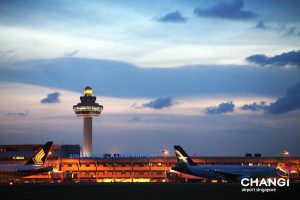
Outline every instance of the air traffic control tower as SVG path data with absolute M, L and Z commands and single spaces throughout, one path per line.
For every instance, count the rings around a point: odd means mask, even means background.
M 91 156 L 92 154 L 92 118 L 100 115 L 103 108 L 103 106 L 96 103 L 96 96 L 93 96 L 92 89 L 91 87 L 86 87 L 84 90 L 84 96 L 80 96 L 81 103 L 77 103 L 79 104 L 73 106 L 74 113 L 78 116 L 83 117 L 84 122 L 83 133 L 83 149 L 82 154 L 85 156 Z

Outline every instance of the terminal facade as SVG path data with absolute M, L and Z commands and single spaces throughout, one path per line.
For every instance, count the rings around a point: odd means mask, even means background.
M 114 155 L 106 154 L 101 158 L 83 158 L 79 156 L 78 158 L 70 158 L 69 155 L 73 155 L 80 154 L 80 145 L 53 145 L 51 149 L 51 154 L 45 164 L 47 166 L 54 166 L 53 172 L 23 178 L 22 181 L 43 182 L 175 182 L 198 181 L 207 181 L 212 182 L 216 180 L 208 180 L 184 174 L 178 174 L 170 169 L 177 165 L 176 157 L 170 156 L 151 156 L 129 157 L 125 158 L 119 155 Z M 267 165 L 276 167 L 278 163 L 287 163 L 291 165 L 292 171 L 290 179 L 295 180 L 300 180 L 300 157 L 261 157 L 261 155 L 252 156 L 248 154 L 246 157 L 192 157 L 197 164 L 204 165 Z M 0 145 L 0 164 L 21 164 L 27 161 L 41 145 Z

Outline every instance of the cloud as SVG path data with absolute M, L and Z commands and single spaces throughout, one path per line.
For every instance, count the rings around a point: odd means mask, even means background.
M 298 82 L 287 90 L 286 94 L 282 97 L 278 98 L 275 102 L 271 103 L 269 107 L 267 108 L 266 112 L 270 114 L 280 114 L 288 112 L 299 109 L 300 107 L 300 82 Z
M 160 109 L 161 109 L 174 106 L 175 105 L 179 103 L 170 97 L 160 97 L 147 103 L 142 104 L 141 108 L 142 107 L 143 108 Z
M 293 26 L 289 26 L 291 27 L 285 25 L 279 26 L 281 27 L 272 26 L 268 25 L 268 27 L 263 20 L 262 20 L 258 22 L 254 28 L 262 30 L 269 30 L 274 31 L 278 33 L 282 36 L 295 37 L 300 36 L 300 32 L 297 27 Z
M 246 104 L 241 107 L 242 110 L 258 111 L 263 110 L 265 113 L 270 114 L 280 114 L 300 109 L 300 82 L 298 82 L 287 90 L 285 95 L 284 96 L 279 98 L 274 102 L 269 105 L 268 105 L 263 101 L 258 104 L 255 102 L 251 104 Z
M 229 3 L 222 1 L 210 7 L 206 8 L 196 8 L 193 13 L 199 17 L 204 17 L 221 18 L 239 20 L 245 20 L 253 18 L 257 16 L 257 14 L 251 11 L 243 10 L 244 2 L 241 0 L 235 0 Z
M 277 66 L 283 66 L 281 67 L 288 66 L 293 66 L 300 67 L 300 50 L 295 50 L 293 51 L 285 52 L 281 54 L 273 56 L 269 56 L 271 57 L 262 54 L 258 54 L 247 57 L 246 56 L 246 61 L 259 65 L 264 66 L 268 66 L 272 65 Z
M 27 111 L 23 112 L 16 112 L 18 113 L 14 112 L 10 112 L 6 114 L 6 116 L 11 117 L 15 117 L 19 116 L 20 117 L 24 117 L 28 116 L 29 112 Z
M 283 29 L 284 35 L 291 36 L 300 36 L 300 31 L 298 31 L 296 27 L 292 26 L 294 27 L 284 28 Z
M 128 97 L 153 98 L 162 97 L 212 95 L 218 94 L 235 95 L 241 95 L 246 93 L 251 95 L 278 96 L 284 93 L 286 89 L 299 80 L 300 74 L 300 70 L 296 69 L 274 68 L 255 67 L 226 65 L 206 65 L 184 66 L 173 68 L 144 68 L 120 61 L 91 59 L 72 57 L 66 57 L 62 58 L 17 61 L 10 62 L 9 66 L 5 63 L 0 63 L 0 81 L 23 83 L 78 92 L 82 93 L 82 89 L 88 84 L 98 91 L 96 95 L 116 97 Z
M 129 119 L 128 122 L 140 122 L 141 121 L 141 117 L 133 117 Z
M 65 52 L 64 55 L 65 56 L 69 57 L 74 56 L 77 54 L 78 54 L 79 50 L 75 50 L 70 52 Z
M 203 111 L 207 114 L 220 114 L 232 112 L 234 111 L 234 108 L 235 106 L 232 101 L 229 101 L 225 103 L 221 103 L 217 106 L 208 107 Z
M 267 107 L 266 102 L 262 101 L 258 104 L 255 102 L 251 104 L 246 104 L 241 107 L 242 110 L 247 110 L 254 111 L 265 110 L 268 106 Z
M 16 56 L 16 51 L 11 49 L 12 50 L 8 50 L 0 51 L 0 59 L 3 60 L 13 60 Z
M 256 24 L 255 28 L 258 29 L 262 29 L 265 30 L 270 28 L 266 26 L 264 21 L 260 21 Z
M 51 104 L 56 103 L 60 103 L 60 101 L 59 96 L 62 95 L 58 92 L 53 92 L 55 93 L 49 93 L 46 98 L 41 99 L 40 103 L 41 102 L 43 104 L 49 103 Z
M 0 51 L 0 57 L 5 56 L 6 56 L 15 52 L 14 50 L 3 50 L 5 51 Z
M 186 22 L 188 19 L 187 17 L 183 17 L 179 11 L 177 11 L 169 13 L 164 16 L 160 17 L 157 19 L 156 20 L 156 21 L 161 22 L 167 22 L 182 23 Z

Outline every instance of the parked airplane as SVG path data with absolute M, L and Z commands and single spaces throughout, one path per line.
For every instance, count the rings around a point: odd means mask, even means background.
M 49 166 L 44 166 L 44 164 L 53 142 L 47 142 L 34 156 L 23 165 L 0 165 L 0 180 L 13 180 L 19 178 L 41 173 L 51 171 L 53 170 L 53 167 Z
M 195 163 L 193 161 L 183 149 L 181 146 L 174 146 L 178 164 L 178 166 L 172 168 L 172 170 L 183 173 L 196 176 L 210 179 L 225 180 L 237 182 L 241 181 L 244 178 L 276 178 L 274 177 L 288 178 L 291 170 L 289 166 L 285 164 L 281 163 L 276 168 L 269 166 L 254 166 L 232 165 L 198 165 Z

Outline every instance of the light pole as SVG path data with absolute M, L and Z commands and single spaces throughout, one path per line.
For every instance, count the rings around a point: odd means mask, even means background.
M 285 158 L 289 156 L 289 151 L 285 150 L 282 152 L 283 157 Z
M 169 151 L 165 149 L 163 151 L 162 149 L 163 156 L 164 154 L 165 169 L 165 176 L 167 176 L 167 171 L 166 173 L 167 169 L 167 166 L 166 157 L 169 153 Z

